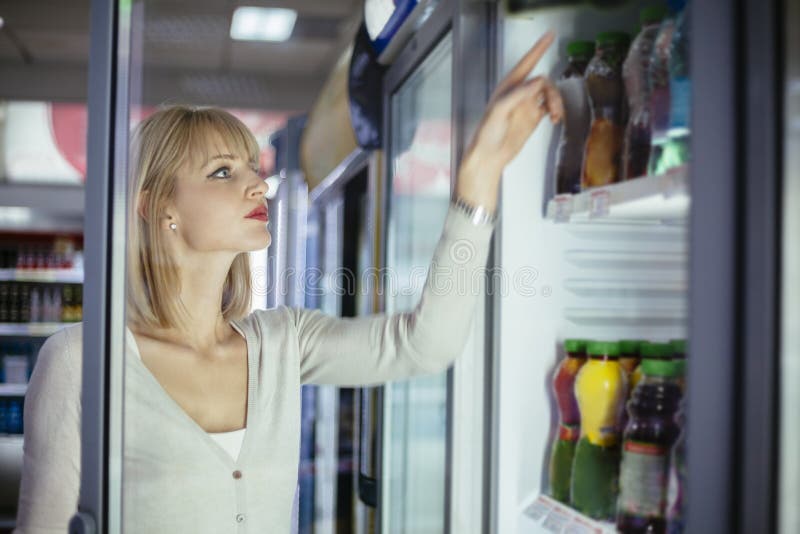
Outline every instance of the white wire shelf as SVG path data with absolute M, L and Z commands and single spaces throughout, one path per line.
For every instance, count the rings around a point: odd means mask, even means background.
M 57 283 L 72 283 L 76 284 L 83 283 L 83 271 L 76 269 L 0 269 L 0 282 L 7 281 L 30 282 Z
M 65 327 L 76 323 L 50 322 L 51 323 L 44 322 L 40 323 L 0 323 L 0 335 L 7 336 L 19 336 L 42 337 L 51 335 Z
M 571 534 L 611 534 L 617 532 L 613 523 L 594 520 L 567 506 L 545 495 L 539 495 L 523 508 L 523 514 L 524 532 L 537 533 L 569 532 Z
M 639 221 L 683 221 L 688 213 L 690 203 L 688 183 L 689 175 L 688 164 L 671 170 L 665 174 L 642 177 L 606 186 L 592 188 L 577 194 L 557 195 L 547 203 L 546 218 L 556 222 L 569 223 L 634 220 Z
M 0 397 L 19 396 L 25 396 L 27 389 L 27 384 L 16 384 L 0 383 Z

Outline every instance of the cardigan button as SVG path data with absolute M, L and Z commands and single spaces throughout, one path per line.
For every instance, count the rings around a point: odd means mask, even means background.
M 245 517 L 243 513 L 242 515 L 241 513 L 236 515 L 236 522 L 240 523 L 244 521 Z
M 242 478 L 242 474 L 241 471 L 237 470 L 235 470 L 232 474 L 233 478 L 238 480 Z

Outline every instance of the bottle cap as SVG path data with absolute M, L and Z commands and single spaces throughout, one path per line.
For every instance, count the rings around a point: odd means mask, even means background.
M 639 354 L 640 348 L 641 343 L 642 345 L 642 340 L 622 340 L 619 342 L 620 346 L 620 350 L 622 354 Z
M 614 46 L 627 47 L 630 43 L 630 37 L 628 33 L 617 31 L 609 31 L 607 32 L 602 32 L 597 35 L 596 41 L 598 47 L 606 46 L 610 45 Z
M 579 40 L 575 41 L 569 42 L 566 49 L 568 57 L 581 57 L 590 58 L 594 55 L 595 49 L 595 44 L 590 41 L 585 41 Z
M 594 341 L 589 341 L 587 348 L 587 354 L 591 356 L 619 356 L 620 352 L 620 346 L 618 342 Z
M 669 341 L 672 349 L 673 356 L 679 356 L 685 359 L 686 355 L 687 340 L 683 339 L 674 339 Z
M 668 360 L 647 359 L 642 362 L 641 369 L 643 374 L 647 376 L 655 376 L 660 377 L 675 378 L 683 376 L 685 368 L 682 364 L 685 362 L 679 362 Z
M 642 358 L 648 359 L 657 359 L 666 360 L 671 359 L 673 351 L 672 350 L 672 346 L 668 343 L 655 343 L 646 341 L 641 343 L 640 348 L 640 354 Z
M 565 339 L 564 344 L 565 351 L 568 353 L 583 353 L 586 351 L 587 341 L 583 339 Z
M 642 25 L 648 25 L 658 23 L 667 15 L 667 9 L 663 6 L 649 6 L 642 9 L 640 13 L 640 21 Z

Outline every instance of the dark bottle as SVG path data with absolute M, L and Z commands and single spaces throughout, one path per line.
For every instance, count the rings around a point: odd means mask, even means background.
M 573 41 L 567 45 L 568 64 L 558 84 L 564 107 L 564 118 L 559 145 L 556 169 L 556 194 L 580 193 L 583 151 L 591 120 L 591 114 L 588 97 L 583 75 L 596 49 L 591 41 Z
M 597 36 L 597 50 L 585 73 L 585 80 L 591 103 L 592 113 L 592 121 L 584 151 L 581 189 L 607 185 L 620 181 L 622 177 L 621 165 L 627 107 L 624 86 L 622 79 L 622 64 L 627 54 L 630 38 L 625 32 L 604 32 Z
M 629 421 L 625 430 L 620 475 L 620 492 L 618 501 L 617 522 L 618 531 L 625 534 L 642 533 L 665 533 L 667 527 L 666 512 L 671 450 L 681 431 L 675 417 L 680 407 L 682 395 L 678 380 L 683 372 L 683 363 L 669 360 L 644 359 L 642 363 L 643 378 L 634 391 L 628 404 Z

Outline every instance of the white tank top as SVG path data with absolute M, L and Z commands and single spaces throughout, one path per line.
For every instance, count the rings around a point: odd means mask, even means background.
M 208 435 L 222 447 L 231 457 L 236 462 L 240 452 L 246 429 L 245 427 L 241 429 L 229 432 L 217 433 L 208 433 Z

